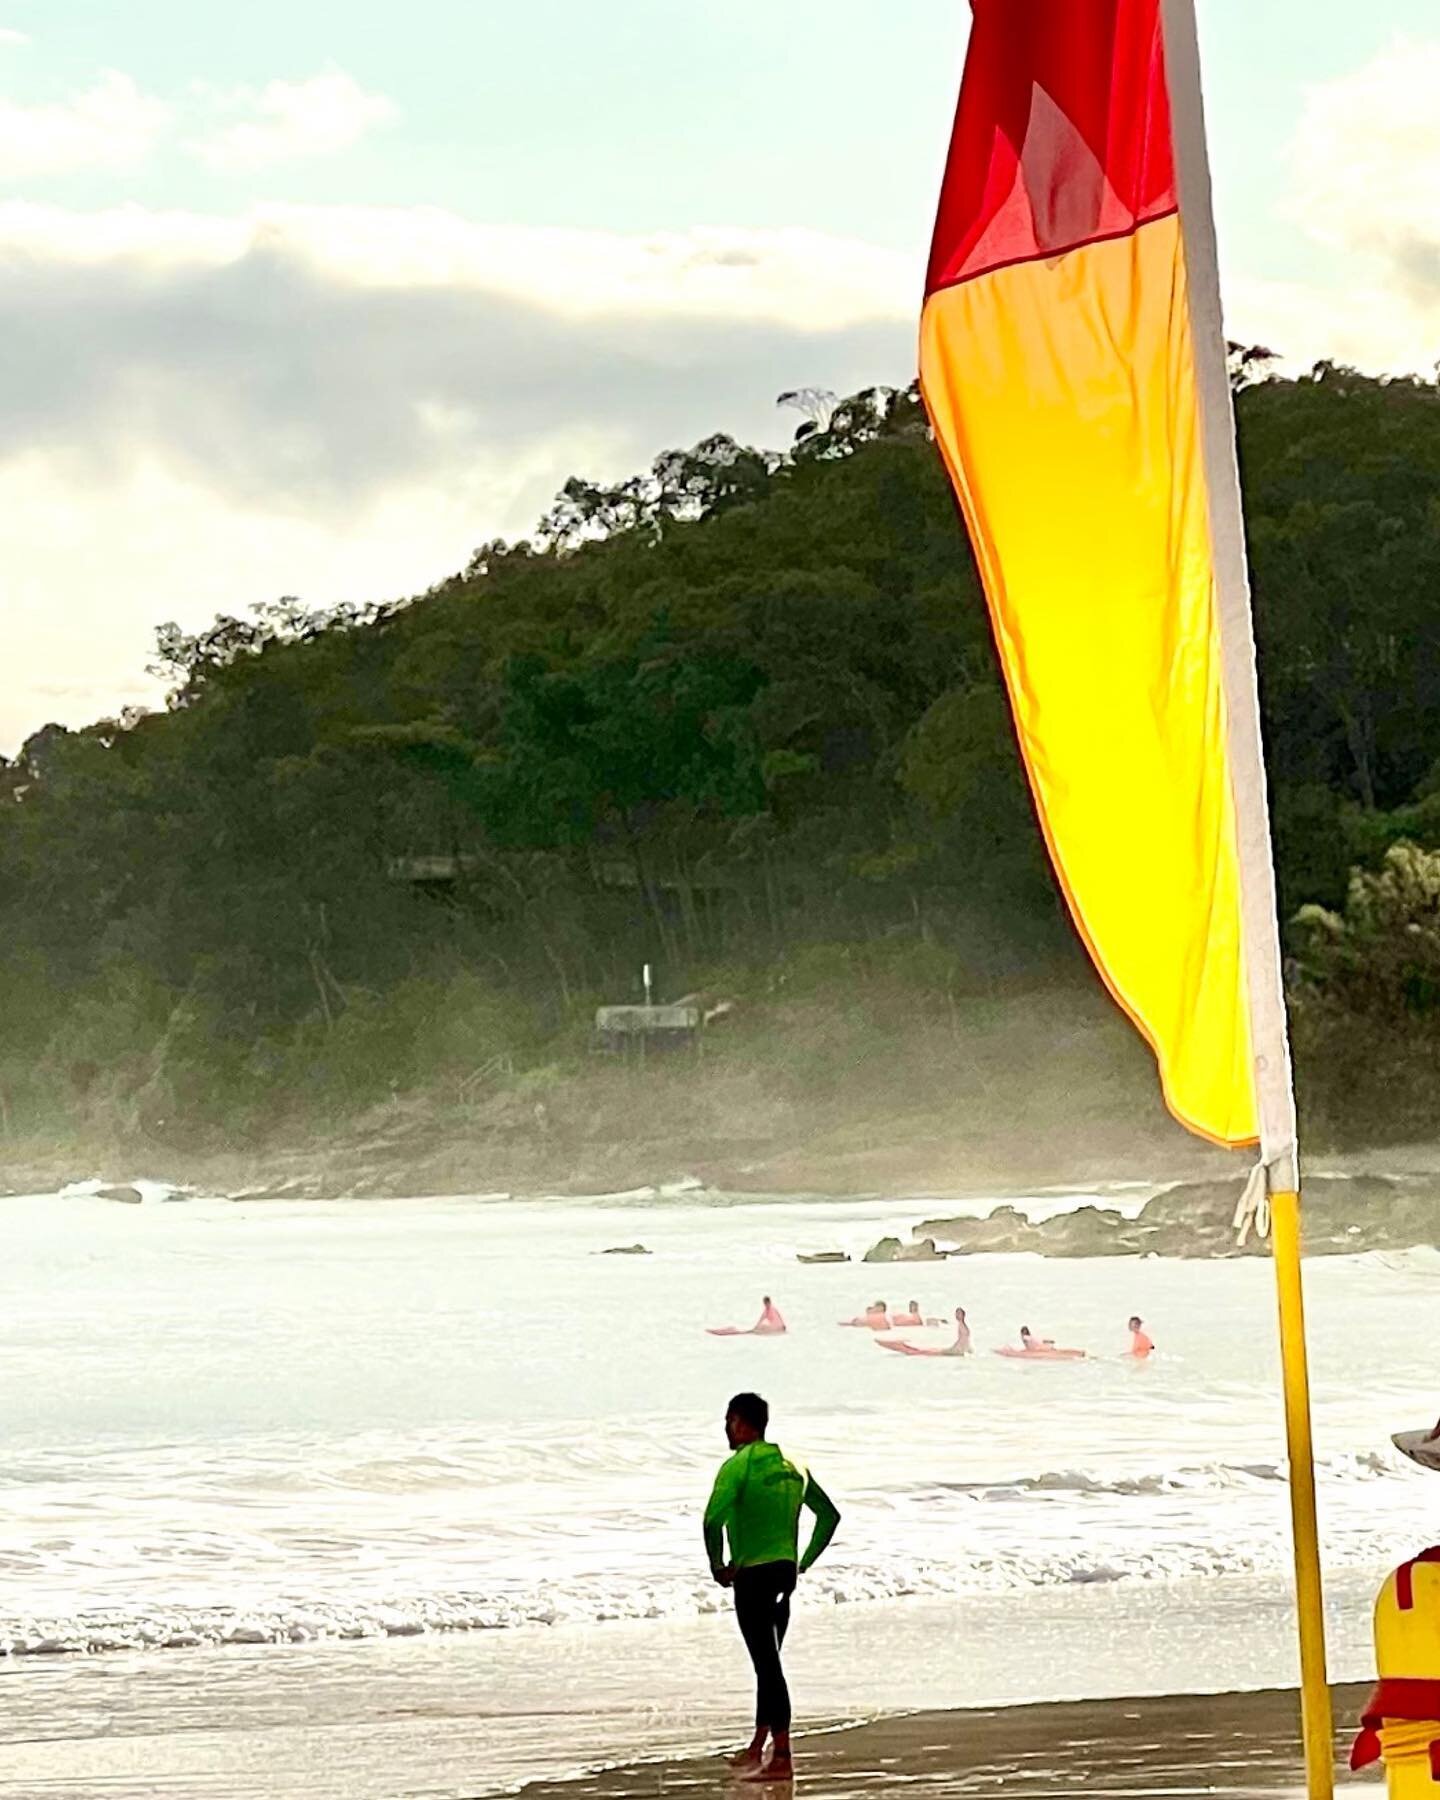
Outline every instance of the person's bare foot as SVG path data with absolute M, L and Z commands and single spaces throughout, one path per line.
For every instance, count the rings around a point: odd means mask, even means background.
M 751 1745 L 728 1758 L 728 1766 L 738 1773 L 760 1768 L 763 1760 L 763 1746 L 759 1747 Z
M 789 1757 L 772 1757 L 771 1761 L 763 1766 L 757 1765 L 740 1774 L 737 1779 L 747 1784 L 771 1784 L 792 1783 L 794 1779 L 793 1763 Z

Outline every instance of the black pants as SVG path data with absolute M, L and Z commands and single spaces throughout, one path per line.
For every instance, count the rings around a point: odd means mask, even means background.
M 777 1562 L 736 1570 L 734 1586 L 737 1622 L 755 1670 L 757 1687 L 756 1729 L 779 1734 L 790 1731 L 791 1704 L 780 1656 L 790 1617 L 790 1601 L 797 1581 L 797 1568 L 794 1562 Z

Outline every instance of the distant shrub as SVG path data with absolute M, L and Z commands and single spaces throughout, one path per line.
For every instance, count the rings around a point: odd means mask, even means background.
M 1440 1038 L 1440 853 L 1407 841 L 1391 845 L 1378 869 L 1352 871 L 1343 914 L 1317 906 L 1303 907 L 1293 920 L 1294 1024 L 1301 1099 L 1313 1128 L 1328 1141 L 1392 1139 L 1432 1128 Z

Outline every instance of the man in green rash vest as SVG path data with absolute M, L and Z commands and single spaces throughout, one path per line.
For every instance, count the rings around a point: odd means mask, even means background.
M 734 1591 L 737 1621 L 755 1670 L 757 1690 L 755 1732 L 750 1745 L 731 1761 L 742 1780 L 783 1781 L 793 1777 L 790 1731 L 792 1706 L 780 1658 L 798 1574 L 806 1573 L 829 1544 L 839 1523 L 839 1512 L 815 1480 L 766 1439 L 770 1408 L 759 1395 L 741 1392 L 729 1402 L 724 1427 L 733 1453 L 720 1468 L 704 1516 L 704 1539 L 714 1579 Z M 799 1556 L 799 1518 L 802 1507 L 814 1512 L 816 1523 L 803 1557 Z M 763 1762 L 767 1738 L 774 1740 L 770 1762 Z M 723 1539 L 729 1544 L 729 1562 L 723 1558 Z

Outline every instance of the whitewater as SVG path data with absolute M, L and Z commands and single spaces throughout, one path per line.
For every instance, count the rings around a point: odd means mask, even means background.
M 835 1546 L 804 1587 L 801 1638 L 812 1638 L 815 1688 L 835 1714 L 897 1703 L 894 1681 L 860 1679 L 848 1649 L 877 1618 L 938 1648 L 963 1620 L 972 1649 L 1017 1631 L 1058 1645 L 1093 1629 L 1163 1631 L 1166 1689 L 1215 1685 L 1213 1620 L 1275 1619 L 1250 1672 L 1284 1680 L 1293 1660 L 1284 1614 L 1288 1520 L 1269 1264 L 987 1257 L 905 1266 L 799 1265 L 797 1253 L 864 1247 L 946 1208 L 926 1200 L 737 1200 L 693 1190 L 628 1197 L 247 1204 L 165 1196 L 130 1207 L 81 1193 L 0 1200 L 0 1354 L 5 1416 L 0 1465 L 0 1639 L 13 1721 L 42 1704 L 41 1671 L 65 1661 L 183 1688 L 188 1668 L 233 1669 L 263 1689 L 300 1649 L 382 1644 L 436 1680 L 443 1645 L 482 1644 L 487 1705 L 499 1715 L 536 1688 L 552 1646 L 564 1643 L 576 1707 L 590 1685 L 626 1702 L 624 1666 L 692 1713 L 714 1697 L 698 1642 L 729 1645 L 724 1596 L 706 1581 L 697 1518 L 724 1444 L 719 1423 L 730 1392 L 755 1386 L 771 1400 L 779 1442 L 819 1472 L 845 1515 Z M 1440 1536 L 1440 1488 L 1390 1449 L 1389 1433 L 1440 1413 L 1428 1344 L 1440 1285 L 1434 1254 L 1324 1259 L 1307 1265 L 1322 1530 L 1344 1615 L 1335 1621 L 1344 1657 L 1363 1657 L 1365 1595 L 1396 1554 Z M 877 1296 L 940 1316 L 966 1305 L 980 1354 L 968 1362 L 890 1357 L 838 1322 Z M 988 1354 L 1026 1325 L 1095 1353 L 1085 1364 L 1024 1366 Z M 781 1340 L 708 1338 L 706 1325 L 751 1323 L 771 1293 L 791 1325 Z M 1053 1677 L 1007 1649 L 1003 1698 L 1049 1695 Z M 1138 1367 L 1120 1358 L 1129 1313 L 1143 1314 L 1160 1354 Z M 528 1748 L 496 1781 L 570 1766 Z M 1036 1215 L 1095 1197 L 1051 1194 L 1030 1204 Z M 943 1692 L 995 1694 L 976 1673 Z M 649 1256 L 602 1255 L 639 1241 Z

